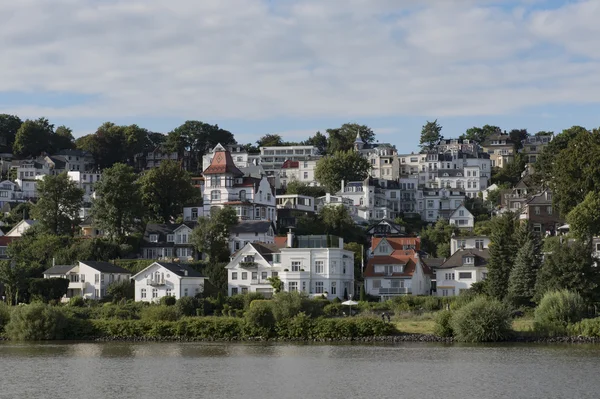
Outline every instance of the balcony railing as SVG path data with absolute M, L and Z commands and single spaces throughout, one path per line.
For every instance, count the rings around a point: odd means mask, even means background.
M 166 283 L 164 279 L 157 279 L 159 280 L 153 279 L 147 279 L 146 282 L 147 285 L 152 286 L 162 286 L 166 284 Z
M 404 287 L 401 287 L 397 288 L 380 288 L 379 290 L 379 294 L 410 294 L 411 292 L 411 288 Z

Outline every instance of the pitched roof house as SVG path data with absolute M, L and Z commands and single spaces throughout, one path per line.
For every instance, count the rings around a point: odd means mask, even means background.
M 459 295 L 462 290 L 469 289 L 473 283 L 483 281 L 487 276 L 487 265 L 489 258 L 489 250 L 486 248 L 481 249 L 475 248 L 461 248 L 455 252 L 440 266 L 436 268 L 436 288 L 437 296 L 452 296 Z
M 471 229 L 474 227 L 475 219 L 472 213 L 462 204 L 456 208 L 450 216 L 449 220 L 449 224 L 456 226 L 462 229 Z
M 177 299 L 188 296 L 194 296 L 203 292 L 204 288 L 204 284 L 207 277 L 203 276 L 200 272 L 184 264 L 163 262 L 155 262 L 150 265 L 132 277 L 135 283 L 135 300 L 146 302 L 158 302 L 163 296 L 172 296 Z
M 197 223 L 194 222 L 186 222 L 179 224 L 174 223 L 162 224 L 147 224 L 144 234 L 141 246 L 141 257 L 145 259 L 153 259 L 189 261 L 198 259 L 198 255 L 190 240 L 193 229 Z

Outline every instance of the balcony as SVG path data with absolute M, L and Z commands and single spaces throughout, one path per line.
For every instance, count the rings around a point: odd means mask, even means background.
M 399 287 L 397 288 L 380 288 L 379 290 L 379 294 L 382 295 L 390 295 L 394 294 L 398 295 L 405 294 L 410 294 L 411 292 L 411 288 L 403 287 Z
M 86 283 L 77 281 L 75 282 L 71 281 L 69 284 L 68 289 L 78 289 L 82 290 L 85 289 Z
M 240 267 L 246 269 L 254 269 L 258 267 L 258 266 L 257 262 L 253 261 L 243 261 L 239 263 L 239 265 Z
M 268 285 L 272 284 L 267 280 L 269 279 L 252 279 L 251 281 L 251 285 Z
M 146 282 L 147 285 L 152 286 L 164 286 L 166 283 L 164 279 L 147 279 Z

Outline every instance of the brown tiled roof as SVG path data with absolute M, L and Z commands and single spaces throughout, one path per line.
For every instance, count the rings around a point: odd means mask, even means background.
M 226 150 L 220 145 L 215 148 L 215 149 L 213 158 L 210 165 L 203 173 L 203 175 L 218 174 L 230 173 L 237 177 L 243 176 L 243 173 L 238 169 L 233 160 L 230 152 Z
M 463 258 L 466 256 L 474 256 L 474 267 L 485 267 L 490 257 L 488 248 L 482 249 L 468 248 L 470 249 L 459 249 L 439 267 L 436 267 L 439 269 L 456 268 L 464 265 Z
M 407 257 L 403 259 L 399 257 L 385 256 L 377 256 L 370 259 L 365 268 L 364 277 L 377 277 L 381 276 L 400 277 L 410 277 L 414 274 L 416 265 L 414 260 L 410 257 Z M 375 273 L 375 265 L 379 264 L 394 265 L 404 265 L 403 272 L 401 273 L 392 273 L 391 275 L 387 275 L 384 273 Z
M 275 245 L 279 248 L 285 248 L 287 245 L 287 236 L 276 236 L 275 238 L 274 236 Z
M 372 249 L 375 249 L 382 239 L 386 240 L 394 250 L 403 250 L 404 245 L 414 245 L 416 250 L 420 250 L 420 237 L 374 237 L 372 240 Z

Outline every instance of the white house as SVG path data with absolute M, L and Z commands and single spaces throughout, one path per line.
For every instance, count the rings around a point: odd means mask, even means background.
M 356 210 L 355 221 L 364 223 L 374 220 L 388 219 L 393 220 L 398 216 L 401 210 L 400 204 L 401 192 L 398 182 L 381 179 L 377 179 L 369 177 L 363 181 L 355 182 L 349 182 L 347 185 L 342 182 L 341 189 L 337 194 L 352 201 Z
M 207 278 L 197 271 L 184 264 L 159 262 L 155 262 L 132 277 L 135 283 L 135 301 L 150 302 L 156 302 L 165 296 L 172 296 L 178 299 L 188 296 L 192 297 L 204 291 L 204 284 Z
M 371 253 L 364 272 L 365 291 L 370 295 L 378 296 L 383 300 L 402 295 L 429 295 L 431 291 L 431 279 L 433 274 L 429 267 L 423 261 L 417 252 L 421 241 L 416 237 L 386 237 L 382 238 L 373 238 Z
M 67 278 L 70 282 L 67 294 L 62 301 L 67 301 L 73 297 L 80 296 L 90 299 L 101 299 L 106 295 L 107 289 L 111 284 L 131 280 L 131 272 L 125 269 L 108 262 L 92 261 L 79 261 L 77 265 L 65 265 L 55 266 L 43 272 L 44 278 Z
M 19 190 L 19 186 L 15 183 L 8 180 L 0 182 L 0 206 L 4 205 L 4 203 L 8 202 L 23 201 L 23 193 Z
M 474 227 L 475 219 L 469 210 L 462 204 L 456 208 L 449 218 L 449 224 L 456 226 L 462 229 L 471 229 Z
M 472 284 L 478 282 L 483 281 L 487 276 L 487 265 L 489 258 L 489 249 L 477 249 L 471 248 L 469 249 L 459 249 L 440 266 L 436 270 L 437 296 L 454 296 L 459 295 L 461 291 L 471 288 Z
M 272 294 L 273 290 L 268 278 L 278 276 L 283 284 L 283 290 L 293 292 L 304 292 L 312 296 L 325 296 L 330 299 L 353 295 L 354 269 L 354 252 L 343 249 L 343 240 L 335 236 L 295 236 L 288 232 L 285 248 L 281 248 L 271 245 L 256 243 L 250 243 L 232 256 L 230 263 L 226 266 L 228 273 L 228 294 L 233 295 L 250 292 L 259 292 L 268 295 Z
M 461 191 L 455 191 L 451 189 L 440 189 L 425 188 L 417 190 L 417 208 L 423 220 L 429 223 L 433 223 L 440 219 L 448 219 L 455 209 L 463 203 L 465 197 L 465 193 Z
M 6 234 L 7 237 L 21 237 L 28 229 L 36 224 L 37 224 L 37 220 L 25 219 L 19 222 L 7 233 Z
M 197 259 L 197 254 L 191 241 L 191 234 L 196 224 L 193 222 L 186 222 L 179 224 L 174 223 L 160 224 L 147 223 L 142 242 L 140 246 L 142 258 L 147 259 L 187 261 L 191 261 Z
M 102 175 L 101 172 L 67 171 L 69 179 L 76 183 L 77 187 L 84 191 L 83 199 L 84 203 L 90 203 L 92 200 L 95 191 L 94 186 L 100 180 Z
M 259 178 L 251 177 L 246 177 L 234 163 L 231 153 L 218 144 L 213 151 L 214 156 L 209 167 L 202 173 L 205 179 L 204 200 L 204 215 L 210 215 L 211 210 L 231 206 L 235 209 L 240 219 L 245 220 L 265 220 L 276 221 L 276 207 L 274 190 L 266 177 Z
M 490 238 L 485 236 L 472 236 L 468 237 L 462 236 L 452 236 L 450 243 L 451 255 L 460 249 L 485 249 L 489 247 L 490 242 Z
M 280 174 L 280 183 L 284 186 L 293 181 L 301 182 L 310 185 L 316 185 L 315 172 L 317 161 L 317 159 L 310 159 L 302 161 L 297 161 L 287 160 L 283 163 Z
M 269 244 L 273 244 L 275 235 L 275 227 L 272 221 L 252 220 L 241 221 L 230 229 L 229 244 L 230 252 L 233 253 L 243 248 L 247 243 L 258 242 Z

